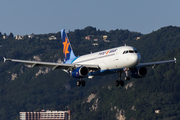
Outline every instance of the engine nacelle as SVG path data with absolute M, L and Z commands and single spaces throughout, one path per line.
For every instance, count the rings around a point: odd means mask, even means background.
M 138 67 L 131 70 L 131 77 L 137 78 L 141 78 L 145 77 L 145 76 L 147 73 L 147 69 L 144 67 Z
M 80 67 L 79 67 L 75 69 L 71 72 L 71 76 L 74 78 L 83 78 L 87 76 L 88 76 L 89 72 L 89 69 L 87 67 L 83 66 L 82 66 Z

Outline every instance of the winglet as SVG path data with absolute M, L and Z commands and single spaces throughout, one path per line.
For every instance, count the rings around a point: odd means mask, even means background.
M 12 59 L 8 59 L 4 57 L 3 56 L 4 62 L 8 61 L 12 61 Z
M 3 56 L 4 62 L 5 63 L 7 59 L 4 57 Z
M 174 58 L 176 64 L 176 60 L 177 60 L 174 56 Z

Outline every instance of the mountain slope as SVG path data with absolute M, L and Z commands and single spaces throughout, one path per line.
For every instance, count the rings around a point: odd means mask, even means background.
M 22 64 L 7 62 L 3 64 L 3 58 L 0 64 L 0 74 L 0 119 L 6 120 L 18 118 L 20 111 L 33 111 L 39 109 L 62 110 L 70 109 L 72 112 L 72 118 L 80 120 L 89 119 L 116 119 L 121 114 L 125 115 L 126 119 L 152 119 L 179 118 L 179 82 L 180 66 L 178 61 L 174 64 L 159 65 L 154 69 L 149 68 L 148 71 L 147 77 L 140 79 L 133 79 L 125 84 L 131 83 L 132 87 L 126 89 L 126 87 L 115 87 L 114 82 L 119 77 L 115 74 L 103 77 L 97 77 L 91 80 L 87 80 L 87 84 L 85 88 L 76 86 L 76 79 L 71 78 L 69 75 L 60 70 L 53 71 L 42 68 L 28 68 Z M 159 29 L 159 30 L 146 35 L 126 30 L 112 30 L 108 32 L 104 31 L 96 30 L 96 28 L 90 27 L 80 30 L 70 31 L 68 35 L 75 53 L 78 55 L 87 54 L 87 53 L 123 45 L 125 43 L 138 49 L 142 57 L 142 62 L 161 60 L 172 59 L 176 56 L 179 61 L 179 52 L 180 36 L 179 32 L 180 28 L 170 26 Z M 0 45 L 4 45 L 0 49 L 0 56 L 9 58 L 24 59 L 29 59 L 33 60 L 34 55 L 39 57 L 42 61 L 57 62 L 62 56 L 62 48 L 59 31 L 58 33 L 54 33 L 45 35 L 36 35 L 36 37 L 32 39 L 25 38 L 24 40 L 18 41 L 11 38 L 6 40 L 0 39 Z M 94 38 L 98 38 L 98 46 L 92 46 L 93 40 L 85 40 L 86 35 L 93 35 Z M 52 35 L 56 36 L 59 39 L 56 41 L 49 41 L 48 37 Z M 103 35 L 107 35 L 111 42 L 107 43 L 103 41 Z M 89 102 L 87 102 L 87 97 L 93 93 L 96 96 Z M 156 114 L 153 112 L 157 109 L 161 110 L 160 114 Z M 136 40 L 137 37 L 142 37 L 138 40 Z M 12 80 L 12 76 L 14 76 L 15 80 Z

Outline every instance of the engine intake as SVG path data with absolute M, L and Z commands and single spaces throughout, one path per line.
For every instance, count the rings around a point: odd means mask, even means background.
M 79 67 L 75 69 L 71 72 L 71 76 L 74 78 L 83 78 L 87 76 L 88 76 L 89 72 L 89 69 L 87 67 L 83 66 L 82 66 L 80 67 Z
M 144 67 L 138 67 L 131 70 L 131 77 L 137 78 L 141 78 L 145 77 L 145 76 L 147 73 L 147 69 Z

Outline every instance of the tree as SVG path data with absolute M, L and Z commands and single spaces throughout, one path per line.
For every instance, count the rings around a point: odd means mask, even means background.
M 3 36 L 1 32 L 0 33 L 0 38 L 4 37 Z
M 13 38 L 14 37 L 13 33 L 10 33 L 9 38 Z
M 96 28 L 94 28 L 90 26 L 87 27 L 83 30 L 85 31 L 87 35 L 91 34 L 91 31 L 94 35 L 96 32 Z

